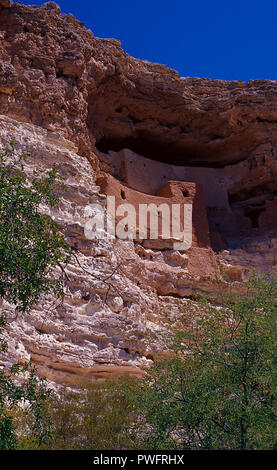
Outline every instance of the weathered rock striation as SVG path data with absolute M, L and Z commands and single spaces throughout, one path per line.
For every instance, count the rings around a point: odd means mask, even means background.
M 4 148 L 13 137 L 19 149 L 32 150 L 33 154 L 27 168 L 50 168 L 55 162 L 64 178 L 67 189 L 60 194 L 61 206 L 58 213 L 53 213 L 78 256 L 69 266 L 68 291 L 63 305 L 56 305 L 50 298 L 29 317 L 16 318 L 10 306 L 2 305 L 10 320 L 8 333 L 14 337 L 9 355 L 4 355 L 1 364 L 5 365 L 19 359 L 32 358 L 41 373 L 56 382 L 74 384 L 82 377 L 100 378 L 126 373 L 140 374 L 143 368 L 148 366 L 155 352 L 165 347 L 162 341 L 148 341 L 147 336 L 154 330 L 162 333 L 164 328 L 160 323 L 160 310 L 165 298 L 196 296 L 198 288 L 212 293 L 214 288 L 210 281 L 223 271 L 231 281 L 243 281 L 253 269 L 264 271 L 277 268 L 277 82 L 262 80 L 243 82 L 180 77 L 177 72 L 164 66 L 133 58 L 123 51 L 118 40 L 95 38 L 92 32 L 70 14 L 64 16 L 56 2 L 47 2 L 42 7 L 28 6 L 6 0 L 0 0 L 0 147 Z M 130 191 L 138 191 L 137 198 L 153 198 L 168 181 L 174 180 L 203 186 L 207 214 L 200 217 L 205 222 L 201 229 L 206 242 L 184 253 L 156 245 L 108 238 L 96 241 L 88 240 L 84 235 L 88 205 L 96 203 L 105 207 L 106 196 L 97 182 L 114 179 Z M 194 219 L 200 216 L 195 206 Z

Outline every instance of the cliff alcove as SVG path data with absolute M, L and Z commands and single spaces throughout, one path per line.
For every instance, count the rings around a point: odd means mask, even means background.
M 165 304 L 181 303 L 182 308 L 197 309 L 196 298 L 199 291 L 215 295 L 214 278 L 226 285 L 230 279 L 239 285 L 253 271 L 277 270 L 277 82 L 268 80 L 244 82 L 183 77 L 168 67 L 132 57 L 122 49 L 119 41 L 94 37 L 92 32 L 70 14 L 64 14 L 50 2 L 38 7 L 0 0 L 0 149 L 7 148 L 11 139 L 15 140 L 18 151 L 32 150 L 32 156 L 28 161 L 28 172 L 39 167 L 46 171 L 55 164 L 63 176 L 66 190 L 60 194 L 61 204 L 59 211 L 51 214 L 79 256 L 80 264 L 73 261 L 69 264 L 70 278 L 64 304 L 51 310 L 53 298 L 39 304 L 32 314 L 17 321 L 12 307 L 7 304 L 0 305 L 9 320 L 10 353 L 1 355 L 1 366 L 32 359 L 41 374 L 56 383 L 75 385 L 82 379 L 101 379 L 126 374 L 141 375 L 157 352 L 164 349 L 162 317 Z M 127 203 L 129 198 L 156 197 L 170 180 L 182 186 L 181 198 L 198 198 L 194 215 L 203 221 L 196 225 L 194 249 L 183 254 L 169 246 L 163 248 L 105 237 L 90 241 L 84 234 L 91 204 L 98 204 L 105 209 L 106 193 L 99 186 L 99 177 L 106 183 L 113 177 L 111 188 Z M 150 344 L 145 338 L 155 330 L 160 339 Z M 98 278 L 113 280 L 109 290 Z

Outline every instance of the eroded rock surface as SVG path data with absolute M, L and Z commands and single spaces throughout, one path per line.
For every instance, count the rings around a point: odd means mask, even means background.
M 9 326 L 7 333 L 9 340 L 9 352 L 1 357 L 1 364 L 11 364 L 18 359 L 22 361 L 32 359 L 41 374 L 56 382 L 74 384 L 82 377 L 101 378 L 127 372 L 137 374 L 141 373 L 140 369 L 148 364 L 149 347 L 143 338 L 153 329 L 152 322 L 159 313 L 159 305 L 156 291 L 144 283 L 140 287 L 129 272 L 131 264 L 139 265 L 140 260 L 131 245 L 114 239 L 99 240 L 98 243 L 87 240 L 84 235 L 84 227 L 87 220 L 86 209 L 88 205 L 104 202 L 94 181 L 94 172 L 88 161 L 77 154 L 76 149 L 72 143 L 42 128 L 18 122 L 2 116 L 0 120 L 0 139 L 2 148 L 8 148 L 11 137 L 15 139 L 18 153 L 28 148 L 34 154 L 27 159 L 26 173 L 36 169 L 44 170 L 56 164 L 58 171 L 63 177 L 66 188 L 60 190 L 60 208 L 51 213 L 59 225 L 71 246 L 75 248 L 75 256 L 67 267 L 68 279 L 65 300 L 61 303 L 53 298 L 42 299 L 41 303 L 33 310 L 31 315 L 16 315 L 13 309 L 4 302 L 1 306 L 1 312 L 6 314 L 9 320 Z M 111 281 L 107 284 L 103 281 L 107 278 Z
M 38 306 L 30 317 L 15 318 L 13 310 L 4 303 L 1 308 L 10 318 L 9 338 L 13 337 L 10 354 L 1 357 L 1 365 L 32 358 L 41 373 L 56 382 L 74 384 L 82 377 L 100 378 L 125 373 L 141 374 L 155 352 L 166 347 L 162 342 L 148 341 L 152 331 L 164 331 L 160 321 L 161 305 L 173 298 L 196 296 L 198 289 L 213 293 L 215 287 L 211 282 L 214 277 L 239 282 L 247 278 L 252 269 L 263 271 L 276 269 L 277 249 L 277 87 L 274 81 L 258 80 L 243 82 L 179 77 L 177 72 L 164 66 L 133 58 L 124 52 L 118 40 L 95 38 L 92 32 L 70 14 L 64 16 L 55 2 L 47 2 L 42 7 L 28 6 L 6 0 L 0 0 L 0 144 L 3 149 L 13 137 L 19 150 L 34 150 L 28 171 L 35 167 L 49 168 L 55 163 L 64 178 L 67 189 L 61 195 L 60 212 L 52 213 L 78 255 L 78 260 L 69 265 L 68 291 L 63 305 L 56 305 L 51 298 Z M 96 202 L 105 207 L 105 198 L 96 182 L 105 173 L 112 174 L 137 191 L 136 171 L 125 175 L 115 169 L 121 153 L 132 152 L 135 162 L 143 168 L 145 157 L 151 162 L 151 178 L 157 179 L 149 184 L 141 171 L 141 180 L 146 188 L 155 188 L 155 193 L 163 186 L 158 178 L 170 179 L 169 174 L 179 175 L 177 179 L 203 185 L 209 223 L 205 235 L 220 254 L 216 256 L 209 246 L 185 254 L 156 246 L 109 238 L 94 242 L 84 237 L 84 227 L 87 219 L 86 206 Z M 110 287 L 102 281 L 107 277 L 110 281 Z
M 107 236 L 98 240 L 87 240 L 84 229 L 89 217 L 89 209 L 93 203 L 105 206 L 105 197 L 95 182 L 95 173 L 88 160 L 77 154 L 77 149 L 73 143 L 50 131 L 31 124 L 22 123 L 0 115 L 0 135 L 1 149 L 7 148 L 11 139 L 15 140 L 17 152 L 29 150 L 33 154 L 26 161 L 26 174 L 38 169 L 42 171 L 50 168 L 55 164 L 64 181 L 65 189 L 59 189 L 60 208 L 48 214 L 56 220 L 74 251 L 74 255 L 66 269 L 68 278 L 65 298 L 62 304 L 54 298 L 43 299 L 30 315 L 16 315 L 13 308 L 4 302 L 1 303 L 1 312 L 8 316 L 9 326 L 6 332 L 9 339 L 9 352 L 1 356 L 1 364 L 6 366 L 18 360 L 22 362 L 31 359 L 42 375 L 57 383 L 72 385 L 89 378 L 98 379 L 127 373 L 138 375 L 151 363 L 151 359 L 157 352 L 166 348 L 166 342 L 151 340 L 153 332 L 159 332 L 159 337 L 169 334 L 160 324 L 160 296 L 169 295 L 187 296 L 196 295 L 198 289 L 211 291 L 208 275 L 214 272 L 214 256 L 210 248 L 194 252 L 192 257 L 170 249 L 159 251 L 145 248 L 132 241 L 124 241 Z M 207 258 L 211 265 L 207 270 Z

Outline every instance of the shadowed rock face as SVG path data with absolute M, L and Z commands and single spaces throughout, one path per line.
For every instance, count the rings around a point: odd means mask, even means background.
M 258 156 L 259 152 L 274 151 L 274 147 L 277 118 L 272 99 L 276 99 L 276 84 L 262 81 L 249 84 L 238 82 L 226 82 L 218 80 L 173 78 L 165 75 L 157 77 L 151 72 L 137 77 L 132 88 L 127 91 L 118 78 L 114 77 L 112 83 L 101 86 L 104 99 L 100 96 L 90 102 L 88 123 L 90 128 L 98 127 L 97 140 L 99 148 L 103 151 L 129 148 L 135 152 L 149 158 L 178 165 L 221 167 Z M 121 105 L 117 106 L 119 94 L 121 99 Z
M 204 79 L 180 78 L 177 72 L 161 65 L 135 59 L 122 50 L 118 41 L 97 38 L 71 15 L 59 15 L 59 9 L 53 9 L 51 1 L 43 7 L 25 6 L 16 4 L 1 11 L 0 25 L 1 37 L 1 91 L 6 97 L 1 97 L 1 105 L 6 107 L 7 112 L 37 123 L 62 129 L 74 140 L 86 140 L 88 132 L 103 151 L 129 148 L 137 153 L 154 159 L 183 165 L 220 167 L 267 153 L 272 157 L 276 156 L 277 102 L 276 82 L 257 80 L 249 83 Z

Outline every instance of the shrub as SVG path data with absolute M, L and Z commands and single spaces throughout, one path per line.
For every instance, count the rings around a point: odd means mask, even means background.
M 10 148 L 0 154 L 0 297 L 16 307 L 16 311 L 28 313 L 39 300 L 43 294 L 53 293 L 60 296 L 63 294 L 63 268 L 58 278 L 53 277 L 53 269 L 67 262 L 69 258 L 68 246 L 54 221 L 49 216 L 41 214 L 41 203 L 54 208 L 59 202 L 54 190 L 55 185 L 60 181 L 55 168 L 44 174 L 35 173 L 28 178 L 24 172 L 24 161 L 28 157 L 27 153 L 16 156 L 15 143 L 11 142 Z M 50 423 L 42 408 L 50 394 L 43 379 L 36 377 L 34 368 L 30 363 L 23 366 L 15 365 L 10 372 L 0 371 L 0 449 L 12 449 L 16 447 L 18 434 L 29 436 L 39 443 L 50 437 Z M 28 426 L 23 429 L 17 429 L 14 414 L 23 407 L 32 414 L 32 418 Z M 2 331 L 6 324 L 6 319 L 1 315 L 0 320 L 0 350 L 7 351 L 8 345 L 2 335 Z
M 176 333 L 175 354 L 170 360 L 156 363 L 145 379 L 126 389 L 126 393 L 139 413 L 140 418 L 134 434 L 142 448 L 153 449 L 276 449 L 276 386 L 277 370 L 276 345 L 277 277 L 269 275 L 263 278 L 256 276 L 247 283 L 245 293 L 239 297 L 229 299 L 224 307 L 214 308 L 207 304 L 203 305 L 203 314 L 197 318 L 188 314 L 186 320 L 186 330 Z

